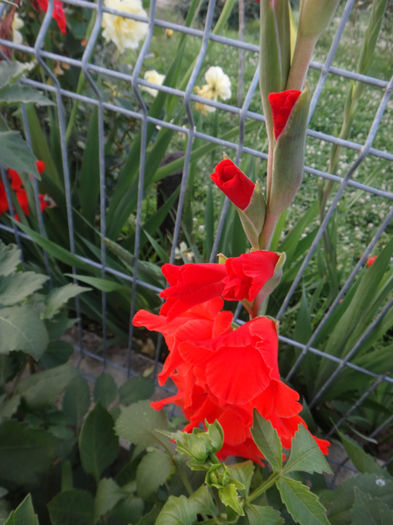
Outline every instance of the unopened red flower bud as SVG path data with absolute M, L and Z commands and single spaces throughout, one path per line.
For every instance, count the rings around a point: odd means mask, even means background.
M 297 100 L 301 93 L 299 90 L 288 90 L 276 93 L 270 93 L 268 97 L 272 112 L 274 134 L 276 141 L 287 123 L 293 108 Z
M 255 184 L 229 159 L 225 159 L 217 164 L 215 171 L 210 176 L 213 181 L 234 204 L 243 211 L 248 207 L 255 187 Z

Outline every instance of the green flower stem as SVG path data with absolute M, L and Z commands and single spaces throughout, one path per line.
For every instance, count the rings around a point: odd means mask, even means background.
M 280 476 L 280 473 L 275 472 L 277 473 L 272 473 L 263 484 L 253 491 L 246 499 L 246 504 L 250 503 L 256 499 L 276 483 Z
M 194 491 L 189 480 L 185 469 L 184 468 L 184 463 L 180 461 L 174 456 L 172 456 L 172 459 L 176 467 L 177 471 L 179 474 L 181 480 L 189 496 L 191 496 L 192 495 Z
M 76 99 L 73 104 L 69 121 L 67 126 L 66 133 L 66 143 L 68 143 L 70 137 L 73 129 L 78 107 L 80 102 Z M 90 37 L 92 30 L 93 30 L 96 18 L 96 12 L 93 10 L 86 32 L 86 41 L 88 41 Z M 77 86 L 76 93 L 79 94 L 83 91 L 86 83 L 86 77 L 81 70 L 78 80 Z
M 298 38 L 296 44 L 293 58 L 286 87 L 287 90 L 302 90 L 312 55 L 317 39 L 313 37 L 304 38 Z
M 280 214 L 270 212 L 268 207 L 266 215 L 263 229 L 259 241 L 259 250 L 269 250 L 270 245 L 276 226 L 280 216 Z

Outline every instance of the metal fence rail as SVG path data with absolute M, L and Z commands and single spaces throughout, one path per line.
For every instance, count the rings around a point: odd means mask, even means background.
M 69 155 L 66 138 L 66 117 L 64 101 L 69 99 L 98 108 L 99 171 L 100 189 L 100 232 L 103 239 L 106 235 L 106 202 L 107 196 L 104 148 L 104 113 L 138 119 L 141 126 L 141 142 L 135 244 L 129 247 L 135 258 L 133 275 L 136 275 L 139 261 L 144 181 L 146 171 L 147 125 L 152 124 L 173 130 L 186 136 L 187 142 L 170 261 L 174 262 L 191 163 L 191 154 L 196 139 L 210 142 L 234 152 L 235 162 L 239 162 L 242 155 L 246 154 L 266 160 L 267 154 L 245 144 L 245 123 L 252 120 L 263 123 L 265 117 L 249 109 L 258 87 L 258 70 L 250 83 L 242 105 L 238 106 L 208 100 L 194 94 L 194 88 L 211 41 L 257 55 L 258 46 L 212 33 L 213 16 L 216 8 L 215 0 L 210 0 L 203 30 L 156 18 L 156 0 L 151 0 L 148 17 L 138 16 L 108 8 L 99 0 L 95 3 L 79 0 L 64 0 L 63 4 L 73 8 L 95 10 L 98 15 L 81 59 L 77 60 L 45 49 L 45 40 L 52 18 L 54 3 L 50 0 L 48 10 L 43 19 L 34 46 L 23 45 L 0 39 L 0 45 L 35 56 L 45 78 L 51 80 L 51 84 L 24 78 L 21 82 L 41 89 L 55 96 L 60 138 L 62 164 L 64 180 L 70 251 L 81 261 L 101 270 L 101 276 L 112 275 L 132 283 L 130 320 L 134 316 L 137 285 L 158 292 L 156 287 L 109 266 L 107 259 L 107 247 L 102 239 L 100 250 L 100 260 L 95 260 L 76 253 L 69 167 Z M 279 311 L 278 320 L 284 315 L 309 263 L 312 258 L 345 191 L 349 188 L 392 201 L 393 192 L 354 180 L 353 175 L 366 158 L 375 157 L 391 163 L 391 175 L 393 171 L 393 153 L 373 147 L 374 140 L 393 91 L 393 79 L 387 81 L 332 66 L 345 28 L 356 0 L 347 0 L 325 63 L 311 62 L 311 68 L 321 73 L 312 98 L 310 117 L 318 110 L 318 103 L 327 78 L 334 76 L 351 81 L 355 80 L 380 90 L 381 100 L 364 143 L 342 139 L 330 134 L 311 129 L 307 131 L 308 137 L 327 143 L 334 144 L 353 151 L 356 155 L 343 176 L 305 165 L 305 174 L 337 182 L 338 188 L 311 246 Z M 336 363 L 336 370 L 310 403 L 312 407 L 324 391 L 344 368 L 350 368 L 375 379 L 364 393 L 335 425 L 339 428 L 383 382 L 393 386 L 393 379 L 387 375 L 379 375 L 351 362 L 356 352 L 371 331 L 393 306 L 393 299 L 389 301 L 343 360 L 317 349 L 312 345 L 364 265 L 376 244 L 393 219 L 393 208 L 391 207 L 330 307 L 307 343 L 301 343 L 281 333 L 280 341 L 300 350 L 297 361 L 288 374 L 287 379 L 291 378 L 306 355 L 315 354 Z M 149 83 L 140 76 L 148 54 L 155 27 L 173 30 L 200 39 L 199 53 L 185 90 Z M 94 63 L 93 50 L 100 32 L 103 13 L 118 15 L 148 24 L 148 33 L 142 46 L 131 74 L 118 71 L 113 65 L 106 67 Z M 196 101 L 236 116 L 239 120 L 239 138 L 234 142 L 204 133 L 197 129 L 192 106 Z M 141 88 L 148 87 L 176 96 L 183 101 L 187 124 L 184 126 L 149 116 Z M 80 350 L 80 358 L 90 356 L 106 367 L 124 371 L 125 376 L 135 373 L 132 366 L 133 346 L 133 329 L 130 322 L 127 365 L 122 366 L 108 358 L 106 351 L 107 326 L 106 321 L 106 294 L 102 293 L 102 319 L 103 354 L 99 355 L 83 349 L 81 324 L 79 327 L 79 340 L 76 348 Z M 105 78 L 130 82 L 139 107 L 128 109 L 105 101 L 93 75 L 101 75 Z M 84 74 L 93 95 L 82 95 L 63 88 L 60 80 L 47 64 L 52 61 L 58 61 L 79 69 Z M 215 259 L 229 204 L 226 200 L 218 225 L 211 260 Z M 0 224 L 0 230 L 13 234 L 18 245 L 29 237 L 14 226 Z M 35 180 L 34 187 L 41 234 L 45 236 L 45 226 L 38 204 L 38 188 Z M 389 417 L 372 433 L 372 438 L 390 424 L 393 417 Z M 31 142 L 28 121 L 23 112 L 24 131 L 27 141 Z M 160 349 L 158 346 L 155 357 L 155 374 L 158 368 Z M 8 187 L 5 174 L 2 169 L 2 182 Z M 49 274 L 49 263 L 46 255 L 45 263 Z M 71 273 L 78 274 L 74 267 Z M 77 314 L 80 307 L 77 300 Z M 327 435 L 335 431 L 333 427 Z

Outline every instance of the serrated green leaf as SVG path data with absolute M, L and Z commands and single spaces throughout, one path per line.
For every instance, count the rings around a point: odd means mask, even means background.
M 111 478 L 104 478 L 99 481 L 95 498 L 94 513 L 95 518 L 94 519 L 95 524 L 103 516 L 107 513 L 122 499 L 128 495 L 128 492 L 118 486 L 116 482 Z
M 159 487 L 167 481 L 173 469 L 173 464 L 171 459 L 166 453 L 159 449 L 155 449 L 144 456 L 137 467 L 136 476 L 138 495 L 145 500 L 149 498 L 151 494 L 157 491 Z
M 16 306 L 0 308 L 0 354 L 7 354 L 12 351 L 17 350 L 22 351 L 27 353 L 38 360 L 44 352 L 49 341 L 47 330 L 43 322 L 40 318 L 39 312 L 33 307 L 28 305 Z
M 53 105 L 53 102 L 39 91 L 33 88 L 28 86 L 17 85 L 15 86 L 5 86 L 0 89 L 0 104 L 31 103 L 43 106 L 44 105 Z
M 251 505 L 247 505 L 246 510 L 246 514 L 249 521 L 249 525 L 284 525 L 284 521 L 279 512 L 275 509 L 271 507 L 267 506 Z
M 116 399 L 118 391 L 117 387 L 112 375 L 108 373 L 102 373 L 96 380 L 94 387 L 94 401 L 101 404 L 102 406 L 106 408 Z
M 22 301 L 30 295 L 42 287 L 44 283 L 48 280 L 48 276 L 41 275 L 34 272 L 24 271 L 26 272 L 21 272 L 5 277 L 0 277 L 0 305 L 10 306 Z
M 0 240 L 0 276 L 7 276 L 15 272 L 17 268 L 20 263 L 20 252 L 16 245 L 11 244 L 7 245 Z
M 34 408 L 38 408 L 47 405 L 52 405 L 57 399 L 67 386 L 78 373 L 76 369 L 71 364 L 67 363 L 66 364 L 30 375 L 19 382 L 14 392 L 23 397 L 28 406 Z
M 68 301 L 70 299 L 82 293 L 90 290 L 90 288 L 82 287 L 75 284 L 71 283 L 59 288 L 57 288 L 51 291 L 48 297 L 45 308 L 43 313 L 44 319 L 51 319 Z
M 234 483 L 230 483 L 223 487 L 218 489 L 219 498 L 224 505 L 228 506 L 238 514 L 238 515 L 243 516 L 244 512 L 241 504 L 237 489 Z
M 113 420 L 111 416 L 102 406 L 97 404 L 87 417 L 83 425 L 79 438 L 79 450 L 83 469 L 88 473 L 94 476 L 97 482 L 103 472 L 115 459 L 117 455 L 119 447 L 118 439 L 113 430 Z
M 352 522 L 353 524 L 362 523 L 369 525 L 391 525 L 393 522 L 393 510 L 388 507 L 383 501 L 366 493 L 355 487 L 354 492 L 354 503 L 351 510 Z
M 15 484 L 19 486 L 34 485 L 38 483 L 41 475 L 45 473 L 57 456 L 58 444 L 58 440 L 52 435 L 46 431 L 41 429 L 32 429 L 23 423 L 12 420 L 8 420 L 0 424 L 0 482 Z
M 282 446 L 277 433 L 270 422 L 261 417 L 255 409 L 254 412 L 253 425 L 251 432 L 254 440 L 257 446 L 272 467 L 273 471 L 279 471 L 282 466 Z
M 294 521 L 298 523 L 310 525 L 329 525 L 329 521 L 326 516 L 326 510 L 320 502 L 317 496 L 311 492 L 309 488 L 300 482 L 287 477 L 280 477 L 276 484 L 282 500 Z
M 384 469 L 378 465 L 374 458 L 362 450 L 362 448 L 352 439 L 340 432 L 339 431 L 339 435 L 346 452 L 353 463 L 358 470 L 362 473 L 372 473 L 384 476 L 386 473 L 385 469 Z
M 4 525 L 39 525 L 38 518 L 34 511 L 32 503 L 31 494 L 28 494 L 24 499 L 10 515 L 6 521 Z
M 72 489 L 58 493 L 48 504 L 49 513 L 52 525 L 93 525 L 94 521 L 94 500 L 92 495 L 88 491 Z
M 254 462 L 250 461 L 245 461 L 245 462 L 228 465 L 228 469 L 232 478 L 236 480 L 242 484 L 245 488 L 245 493 L 248 494 L 250 487 L 255 468 Z
M 72 425 L 79 427 L 81 424 L 85 415 L 89 408 L 90 404 L 90 389 L 87 380 L 81 375 L 77 375 L 68 385 L 63 397 L 62 408 Z
M 140 401 L 127 407 L 121 407 L 121 412 L 115 424 L 115 430 L 118 436 L 136 445 L 141 445 L 145 447 L 160 444 L 164 444 L 171 447 L 170 440 L 156 430 L 168 430 L 168 423 L 165 414 L 161 411 L 157 411 L 150 407 L 149 401 Z
M 136 377 L 130 379 L 120 387 L 119 392 L 120 404 L 126 405 L 150 398 L 154 392 L 155 385 L 153 380 L 148 378 L 140 377 Z
M 290 454 L 288 460 L 283 468 L 283 472 L 287 474 L 294 471 L 304 471 L 311 474 L 315 472 L 320 473 L 326 472 L 331 473 L 332 472 L 328 463 L 325 457 L 322 453 L 317 444 L 311 435 L 303 425 L 300 425 L 292 441 Z
M 34 67 L 34 63 L 24 63 L 16 61 L 10 61 L 10 62 L 3 60 L 0 64 L 0 87 L 6 86 L 11 83 L 15 83 L 23 74 L 29 71 Z
M 22 138 L 19 132 L 13 131 L 0 131 L 0 165 L 6 169 L 10 168 L 22 173 L 30 173 L 39 178 L 39 174 L 36 167 L 35 162 L 37 160 L 27 144 Z
M 170 496 L 158 515 L 155 525 L 192 525 L 195 523 L 197 512 L 196 504 L 182 495 L 178 497 Z

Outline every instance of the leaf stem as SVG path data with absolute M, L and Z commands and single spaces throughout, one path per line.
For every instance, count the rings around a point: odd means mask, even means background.
M 280 472 L 273 472 L 266 480 L 266 481 L 251 493 L 246 499 L 246 504 L 250 503 L 256 499 L 272 486 L 276 483 L 280 476 Z

